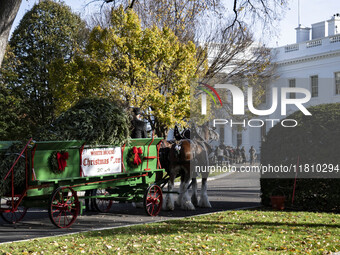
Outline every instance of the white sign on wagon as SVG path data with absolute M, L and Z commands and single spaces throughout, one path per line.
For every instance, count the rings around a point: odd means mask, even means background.
M 88 149 L 84 149 L 82 153 L 82 160 L 81 165 L 83 172 L 84 176 L 91 176 L 106 175 L 116 173 L 121 173 L 121 147 L 116 147 L 114 148 L 106 148 Z

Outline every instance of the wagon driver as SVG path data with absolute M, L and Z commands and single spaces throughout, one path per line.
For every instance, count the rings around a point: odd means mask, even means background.
M 133 114 L 132 127 L 133 129 L 131 134 L 131 138 L 147 138 L 146 125 L 147 124 L 143 121 L 142 120 L 140 112 L 140 108 L 133 108 Z

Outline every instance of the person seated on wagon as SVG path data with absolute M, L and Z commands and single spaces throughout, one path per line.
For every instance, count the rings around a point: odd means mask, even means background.
M 142 120 L 141 115 L 140 108 L 133 108 L 133 112 L 132 129 L 131 138 L 147 138 L 146 123 L 143 121 Z

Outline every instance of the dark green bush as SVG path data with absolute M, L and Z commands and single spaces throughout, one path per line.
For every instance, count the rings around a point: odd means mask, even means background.
M 89 99 L 82 99 L 75 105 L 65 112 L 60 115 L 51 125 L 47 127 L 34 138 L 37 140 L 45 141 L 56 140 L 85 140 L 87 144 L 115 145 L 119 145 L 127 141 L 129 136 L 130 122 L 128 115 L 120 103 L 106 98 L 91 98 Z
M 11 173 L 5 181 L 4 179 L 6 175 L 20 154 L 25 145 L 20 142 L 13 144 L 8 150 L 4 151 L 0 151 L 0 197 L 5 194 L 9 193 L 11 190 L 11 178 L 12 177 Z M 16 194 L 22 192 L 25 185 L 25 160 L 24 155 L 18 161 L 15 167 L 14 172 L 14 180 Z
M 261 147 L 261 163 L 264 165 L 296 165 L 299 156 L 299 165 L 313 165 L 325 163 L 340 167 L 340 103 L 334 104 L 327 104 L 315 106 L 308 109 L 312 114 L 312 116 L 305 116 L 299 111 L 294 113 L 285 119 L 294 119 L 298 121 L 298 126 L 291 128 L 286 128 L 278 124 L 269 131 Z M 305 210 L 330 211 L 340 211 L 340 168 L 338 172 L 333 172 L 332 177 L 338 178 L 328 178 L 330 176 L 322 176 L 327 178 L 311 178 L 317 176 L 301 176 L 298 171 L 294 203 L 294 208 Z M 292 195 L 294 183 L 294 178 L 295 174 L 289 178 L 279 178 L 283 176 L 278 175 L 276 179 L 267 179 L 267 175 L 261 175 L 261 197 L 263 205 L 270 205 L 270 195 L 279 189 L 284 192 L 287 198 L 286 205 L 291 206 Z

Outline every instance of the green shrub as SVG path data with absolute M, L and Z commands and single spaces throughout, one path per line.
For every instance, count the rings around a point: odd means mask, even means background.
M 305 116 L 300 111 L 292 114 L 286 119 L 295 119 L 299 124 L 293 128 L 286 128 L 278 124 L 269 131 L 261 147 L 261 165 L 296 165 L 299 156 L 299 165 L 313 165 L 325 163 L 340 167 L 340 103 L 335 104 L 327 104 L 315 106 L 308 109 L 312 114 L 312 116 Z M 334 211 L 340 211 L 340 178 L 324 179 L 326 178 L 315 178 L 311 179 L 301 178 L 297 179 L 294 201 L 294 208 L 305 210 Z M 294 182 L 294 178 L 280 178 L 280 173 L 276 179 L 267 179 L 265 174 L 261 176 L 261 198 L 264 205 L 270 205 L 270 195 L 280 190 L 284 192 L 287 198 L 286 203 L 289 208 L 291 204 Z M 340 171 L 338 172 L 333 172 L 334 176 L 340 177 Z M 302 175 L 298 173 L 298 178 Z
M 130 125 L 130 121 L 127 113 L 124 109 L 120 102 L 113 101 L 106 98 L 91 98 L 80 100 L 78 103 L 62 114 L 49 126 L 42 130 L 35 139 L 43 141 L 56 140 L 85 140 L 87 144 L 119 145 L 127 141 L 129 135 Z
M 8 150 L 0 152 L 0 197 L 5 194 L 9 193 L 11 190 L 11 179 L 12 175 L 10 174 L 5 181 L 4 179 L 6 175 L 20 154 L 25 145 L 19 142 L 12 144 Z M 14 179 L 15 189 L 16 193 L 21 193 L 25 185 L 25 160 L 24 155 L 18 161 L 14 169 Z

